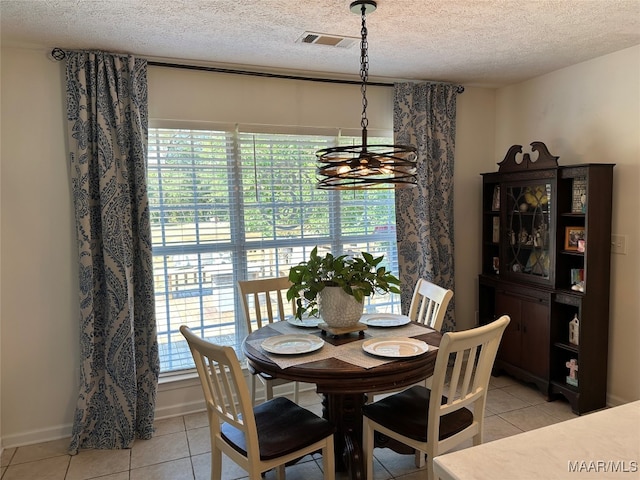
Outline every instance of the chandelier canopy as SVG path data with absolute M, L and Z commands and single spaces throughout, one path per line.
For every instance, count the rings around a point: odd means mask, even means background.
M 360 70 L 362 103 L 361 127 L 362 131 L 362 144 L 357 146 L 345 146 L 326 148 L 316 152 L 318 181 L 317 188 L 322 189 L 347 190 L 402 188 L 415 186 L 417 181 L 416 172 L 416 148 L 405 145 L 367 145 L 368 118 L 366 113 L 367 105 L 366 92 L 369 68 L 366 18 L 366 14 L 375 11 L 377 4 L 372 0 L 356 0 L 349 6 L 352 12 L 361 14 Z

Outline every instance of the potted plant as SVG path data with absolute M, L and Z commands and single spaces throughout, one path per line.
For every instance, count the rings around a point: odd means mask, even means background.
M 384 256 L 375 257 L 366 251 L 359 256 L 342 255 L 337 257 L 329 253 L 323 256 L 318 255 L 317 246 L 311 252 L 308 260 L 290 268 L 289 279 L 292 284 L 287 293 L 287 300 L 296 302 L 296 317 L 301 320 L 304 312 L 311 316 L 320 316 L 329 326 L 344 327 L 356 324 L 362 315 L 365 297 L 372 296 L 376 293 L 400 293 L 399 287 L 400 281 L 386 267 L 381 266 Z

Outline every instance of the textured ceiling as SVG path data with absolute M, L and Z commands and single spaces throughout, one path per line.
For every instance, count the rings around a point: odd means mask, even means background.
M 359 67 L 359 47 L 343 48 L 295 43 L 305 31 L 359 37 L 360 18 L 349 11 L 349 0 L 0 0 L 1 45 L 42 48 L 95 49 L 131 53 L 149 58 L 254 70 L 342 77 L 357 76 Z M 370 75 L 372 79 L 422 79 L 457 82 L 467 85 L 496 86 L 508 85 L 628 47 L 640 44 L 640 0 L 378 0 L 378 10 L 368 15 Z

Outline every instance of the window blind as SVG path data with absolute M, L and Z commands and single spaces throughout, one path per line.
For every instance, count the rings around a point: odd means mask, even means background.
M 375 255 L 385 255 L 385 265 L 397 274 L 394 190 L 344 191 L 316 190 L 315 150 L 346 143 L 360 143 L 360 138 L 244 132 L 151 128 L 149 132 L 148 161 L 148 178 L 154 265 L 154 288 L 162 373 L 172 372 L 193 367 L 190 353 L 178 330 L 183 323 L 209 340 L 234 347 L 240 356 L 239 345 L 247 334 L 236 287 L 236 281 L 287 275 L 290 267 L 305 259 L 316 245 L 321 252 L 331 251 L 334 255 L 351 254 L 367 251 Z M 365 305 L 368 312 L 399 312 L 399 298 L 395 295 L 376 295 Z M 372 143 L 386 143 L 388 138 L 371 138 Z

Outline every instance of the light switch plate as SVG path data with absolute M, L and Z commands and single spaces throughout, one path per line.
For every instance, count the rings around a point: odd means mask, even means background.
M 626 255 L 627 239 L 627 235 L 611 234 L 611 253 Z

